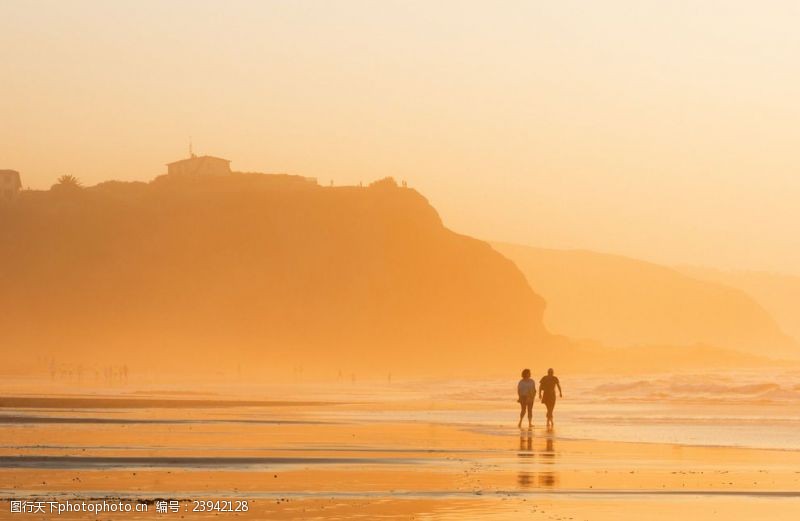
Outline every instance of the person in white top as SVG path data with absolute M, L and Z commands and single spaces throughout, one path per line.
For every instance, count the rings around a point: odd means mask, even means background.
M 535 381 L 531 377 L 531 370 L 526 368 L 521 373 L 522 378 L 519 382 L 517 387 L 518 393 L 518 402 L 520 403 L 521 407 L 518 425 L 518 428 L 521 428 L 523 419 L 526 413 L 528 418 L 529 428 L 533 428 L 532 419 L 532 408 L 536 395 L 536 388 Z

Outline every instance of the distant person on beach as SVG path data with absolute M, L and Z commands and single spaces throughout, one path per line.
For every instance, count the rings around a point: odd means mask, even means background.
M 555 389 L 557 386 L 559 394 L 559 397 L 563 397 L 562 391 L 560 385 L 559 379 L 554 376 L 554 370 L 550 367 L 547 374 L 541 378 L 540 382 L 539 395 L 541 402 L 545 404 L 547 411 L 546 415 L 547 421 L 547 428 L 553 428 L 554 424 L 553 417 L 553 412 L 556 400 Z
M 521 407 L 520 415 L 518 424 L 518 428 L 521 428 L 523 419 L 526 413 L 528 418 L 529 428 L 532 428 L 532 408 L 536 395 L 536 389 L 535 382 L 531 377 L 531 370 L 526 368 L 521 373 L 522 378 L 518 384 L 518 401 Z

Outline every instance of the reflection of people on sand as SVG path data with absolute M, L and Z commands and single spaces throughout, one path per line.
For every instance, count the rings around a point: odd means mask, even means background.
M 532 445 L 533 437 L 531 431 L 521 431 L 520 435 L 519 452 L 518 456 L 523 457 L 532 457 L 533 448 Z
M 558 483 L 558 478 L 556 473 L 550 472 L 541 472 L 538 476 L 540 486 L 550 488 L 555 487 Z
M 544 403 L 547 409 L 547 428 L 553 428 L 554 424 L 553 417 L 553 412 L 556 400 L 555 389 L 557 386 L 559 393 L 559 397 L 563 397 L 562 391 L 560 385 L 559 379 L 554 376 L 554 370 L 550 368 L 547 375 L 542 377 L 540 381 L 539 397 L 542 403 Z
M 522 421 L 526 413 L 528 418 L 529 428 L 532 428 L 532 408 L 536 395 L 536 389 L 535 382 L 531 377 L 531 370 L 526 368 L 522 372 L 522 378 L 518 384 L 518 401 L 521 407 L 518 428 L 522 427 Z
M 554 465 L 555 463 L 556 453 L 554 447 L 554 436 L 547 433 L 544 450 L 540 452 L 541 462 L 548 465 Z M 545 471 L 538 474 L 538 484 L 542 487 L 554 487 L 558 485 L 559 477 L 557 471 Z
M 547 459 L 554 458 L 555 456 L 554 444 L 552 435 L 548 435 L 545 442 L 545 447 L 541 454 L 542 457 Z M 552 464 L 552 461 L 548 462 Z
M 546 441 L 545 453 L 550 455 L 554 455 L 555 451 L 554 450 L 553 438 L 552 437 L 548 437 Z
M 531 488 L 537 486 L 545 488 L 550 488 L 558 486 L 559 480 L 559 474 L 554 466 L 556 454 L 554 446 L 554 436 L 550 433 L 546 434 L 545 443 L 538 453 L 534 453 L 532 442 L 534 438 L 532 430 L 520 430 L 519 447 L 517 454 L 520 469 L 517 475 L 517 485 L 521 488 Z M 538 470 L 534 471 L 537 467 L 533 458 L 537 455 L 542 458 L 541 462 L 549 467 L 538 467 Z
M 525 462 L 527 464 L 534 464 L 533 459 L 534 455 L 533 448 L 533 432 L 530 430 L 521 430 L 520 433 L 519 446 L 519 450 L 517 454 L 521 462 Z M 527 488 L 534 485 L 534 478 L 535 474 L 526 469 L 528 467 L 521 467 L 517 477 L 517 482 L 520 487 Z

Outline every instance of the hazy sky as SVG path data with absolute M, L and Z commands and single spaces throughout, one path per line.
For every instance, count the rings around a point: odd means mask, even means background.
M 553 247 L 574 247 L 616 252 L 657 261 L 800 273 L 800 3 L 792 1 L 560 1 L 556 2 L 224 1 L 0 1 L 0 168 L 19 169 L 27 186 L 46 189 L 62 173 L 76 174 L 86 185 L 109 179 L 147 180 L 165 171 L 164 163 L 186 156 L 188 136 L 193 136 L 196 152 L 229 157 L 235 170 L 297 173 L 344 185 L 393 175 L 427 195 L 451 228 L 477 237 Z

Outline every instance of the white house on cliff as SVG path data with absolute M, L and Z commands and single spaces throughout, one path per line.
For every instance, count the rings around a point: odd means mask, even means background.
M 167 164 L 169 175 L 192 176 L 214 176 L 227 175 L 231 174 L 230 161 L 222 158 L 211 156 L 198 156 L 192 153 L 189 158 L 173 162 Z
M 19 172 L 12 170 L 0 170 L 0 202 L 9 201 L 13 200 L 18 194 L 22 187 L 21 180 Z

